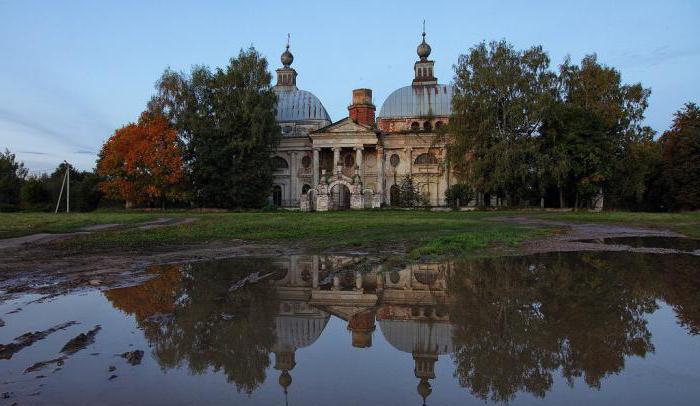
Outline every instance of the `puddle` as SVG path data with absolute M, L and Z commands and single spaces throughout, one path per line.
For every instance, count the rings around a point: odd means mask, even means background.
M 610 245 L 624 245 L 636 248 L 652 248 L 669 249 L 687 252 L 700 252 L 700 240 L 678 237 L 644 236 L 646 237 L 614 237 L 599 239 L 591 239 L 577 240 L 577 242 L 590 243 L 594 243 Z
M 8 344 L 29 331 L 52 331 L 41 339 L 0 361 L 0 404 L 165 404 L 334 405 L 378 404 L 385 405 L 441 405 L 494 403 L 525 404 L 696 404 L 700 391 L 700 257 L 688 255 L 657 255 L 623 252 L 564 253 L 414 265 L 399 269 L 382 269 L 381 265 L 365 258 L 329 256 L 303 256 L 239 259 L 152 268 L 153 278 L 137 286 L 61 296 L 42 301 L 30 295 L 0 304 L 4 326 L 0 328 L 0 343 Z M 83 335 L 75 351 L 61 352 L 67 343 Z M 73 321 L 63 329 L 47 329 Z

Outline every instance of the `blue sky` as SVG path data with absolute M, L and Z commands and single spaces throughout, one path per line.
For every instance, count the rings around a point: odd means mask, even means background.
M 540 43 L 549 54 L 554 68 L 569 54 L 576 62 L 589 53 L 597 52 L 600 62 L 619 68 L 626 83 L 639 82 L 653 90 L 645 122 L 660 133 L 670 125 L 673 113 L 687 101 L 700 102 L 700 1 L 516 1 L 337 1 L 66 1 L 0 0 L 0 149 L 9 148 L 34 171 L 50 170 L 65 159 L 83 169 L 92 169 L 101 144 L 116 128 L 136 119 L 153 91 L 153 84 L 166 67 L 185 71 L 195 64 L 222 66 L 243 47 L 253 45 L 269 58 L 271 71 L 278 67 L 288 31 L 291 36 L 299 87 L 317 94 L 334 121 L 346 116 L 352 88 L 367 87 L 374 90 L 374 101 L 378 108 L 392 90 L 410 83 L 423 19 L 427 19 L 427 33 L 439 81 L 450 83 L 456 58 L 478 42 L 505 39 L 522 49 Z

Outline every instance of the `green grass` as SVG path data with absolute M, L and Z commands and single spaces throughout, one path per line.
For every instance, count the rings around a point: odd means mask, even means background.
M 356 211 L 317 213 L 284 212 L 262 213 L 216 213 L 191 215 L 198 218 L 197 222 L 185 225 L 147 230 L 129 229 L 96 233 L 66 241 L 67 247 L 75 249 L 105 249 L 116 246 L 137 249 L 167 245 L 205 242 L 236 239 L 251 242 L 297 244 L 314 250 L 333 249 L 368 249 L 378 252 L 389 248 L 410 251 L 416 256 L 465 254 L 495 244 L 514 244 L 518 241 L 539 234 L 538 230 L 513 224 L 489 221 L 493 213 L 438 212 L 416 211 L 388 211 Z
M 449 256 L 469 254 L 492 246 L 515 247 L 524 240 L 543 237 L 553 232 L 553 228 L 528 227 L 508 222 L 493 221 L 491 217 L 513 215 L 561 221 L 616 223 L 673 229 L 693 237 L 700 237 L 700 213 L 639 213 L 617 212 L 591 213 L 586 212 L 570 213 L 526 211 L 468 212 L 434 212 L 424 211 L 382 210 L 315 213 L 287 212 L 226 212 L 208 213 L 175 211 L 159 212 L 122 211 L 66 214 L 28 213 L 0 213 L 0 238 L 4 238 L 40 232 L 70 232 L 92 224 L 120 223 L 127 225 L 122 229 L 101 231 L 64 241 L 60 248 L 80 252 L 120 249 L 133 250 L 147 250 L 165 246 L 223 241 L 242 240 L 255 243 L 278 243 L 316 250 L 331 249 L 368 249 L 378 253 L 387 250 L 407 252 L 414 258 L 429 256 Z M 195 217 L 198 221 L 189 224 L 144 230 L 128 225 L 164 217 Z
M 37 233 L 57 233 L 74 232 L 88 225 L 118 223 L 127 224 L 151 220 L 163 216 L 163 213 L 130 212 L 102 212 L 80 213 L 44 213 L 20 212 L 18 213 L 0 213 L 0 238 L 8 238 Z M 168 213 L 169 217 L 174 213 Z

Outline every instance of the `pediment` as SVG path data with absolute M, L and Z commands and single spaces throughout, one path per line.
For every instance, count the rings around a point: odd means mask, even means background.
M 312 132 L 312 135 L 316 135 L 316 136 L 329 133 L 356 133 L 375 134 L 373 128 L 365 125 L 359 124 L 355 122 L 348 117 Z

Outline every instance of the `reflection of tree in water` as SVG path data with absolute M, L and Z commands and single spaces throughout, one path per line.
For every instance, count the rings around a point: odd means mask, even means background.
M 502 258 L 478 260 L 458 265 L 450 284 L 451 296 L 455 301 L 449 317 L 455 325 L 454 335 L 456 374 L 461 384 L 480 398 L 504 401 L 512 399 L 518 391 L 526 391 L 542 398 L 552 386 L 554 370 L 559 370 L 571 385 L 576 377 L 582 377 L 589 386 L 599 389 L 602 378 L 622 371 L 627 356 L 643 356 L 654 351 L 645 316 L 657 309 L 656 300 L 664 292 L 679 293 L 669 288 L 670 273 L 677 274 L 681 267 L 676 266 L 673 273 L 658 263 L 660 257 L 611 253 L 581 254 L 577 253 L 515 258 Z M 697 298 L 699 276 L 695 273 L 694 284 L 684 279 L 685 286 L 695 286 L 695 293 L 683 292 L 675 298 L 665 297 L 676 309 L 687 309 L 692 298 Z M 683 324 L 697 326 L 697 317 L 678 315 Z M 696 315 L 698 304 L 686 313 Z
M 265 371 L 270 365 L 269 353 L 274 343 L 274 317 L 278 308 L 274 290 L 267 281 L 249 284 L 238 290 L 229 293 L 229 286 L 255 270 L 262 274 L 278 271 L 270 262 L 258 259 L 237 259 L 233 261 L 220 261 L 213 263 L 199 263 L 182 266 L 181 272 L 168 269 L 158 277 L 138 286 L 112 290 L 104 293 L 114 306 L 126 312 L 135 314 L 140 326 L 144 329 L 146 337 L 154 348 L 153 353 L 163 369 L 177 368 L 186 365 L 191 373 L 201 374 L 210 369 L 224 372 L 229 382 L 235 383 L 237 390 L 252 393 L 265 379 Z M 157 323 L 146 319 L 156 313 L 171 313 L 173 317 Z M 157 302 L 157 306 L 149 305 L 149 300 Z

